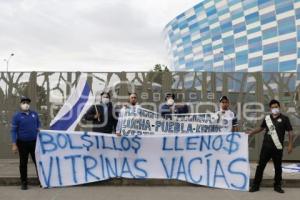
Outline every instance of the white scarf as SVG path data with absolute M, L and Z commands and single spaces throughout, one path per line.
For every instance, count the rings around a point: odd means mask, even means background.
M 271 118 L 270 114 L 269 116 L 268 114 L 265 119 L 266 121 L 266 123 L 269 129 L 268 133 L 271 137 L 275 145 L 278 150 L 282 150 L 283 148 L 281 143 L 278 137 L 277 132 L 275 126 L 272 121 Z

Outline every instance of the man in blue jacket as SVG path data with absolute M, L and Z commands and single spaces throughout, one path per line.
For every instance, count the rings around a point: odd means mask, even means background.
M 16 112 L 13 117 L 12 122 L 12 127 L 11 131 L 12 139 L 12 151 L 15 153 L 19 153 L 20 164 L 19 166 L 21 182 L 21 190 L 27 190 L 27 166 L 29 154 L 30 154 L 33 161 L 36 166 L 35 153 L 36 139 L 39 131 L 40 125 L 40 121 L 37 113 L 30 110 L 30 103 L 31 101 L 29 97 L 22 96 L 20 102 L 20 111 Z

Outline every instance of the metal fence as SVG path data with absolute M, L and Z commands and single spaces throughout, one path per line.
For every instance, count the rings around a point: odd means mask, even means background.
M 290 155 L 284 154 L 284 160 L 300 160 L 300 139 L 299 135 L 300 115 L 300 73 L 266 73 L 258 72 L 254 73 L 242 72 L 227 73 L 205 72 L 94 72 L 96 73 L 88 72 L 89 78 L 88 80 L 93 91 L 96 95 L 103 90 L 110 90 L 112 94 L 113 103 L 123 102 L 127 101 L 128 92 L 136 91 L 139 97 L 139 102 L 143 107 L 157 111 L 159 104 L 163 102 L 165 94 L 170 91 L 176 94 L 176 101 L 180 102 L 184 102 L 189 105 L 191 112 L 202 112 L 215 111 L 214 105 L 218 105 L 218 99 L 223 95 L 227 95 L 231 100 L 231 109 L 236 112 L 239 120 L 239 129 L 242 131 L 259 126 L 262 120 L 262 116 L 268 112 L 268 102 L 274 98 L 278 99 L 282 104 L 282 111 L 290 117 L 296 135 L 294 139 L 294 152 Z M 81 72 L 33 72 L 29 73 L 25 72 L 1 72 L 0 85 L 0 126 L 1 130 L 0 139 L 0 158 L 14 158 L 15 156 L 11 154 L 10 124 L 13 113 L 19 108 L 19 97 L 22 95 L 28 95 L 32 100 L 32 107 L 39 112 L 43 128 L 47 129 L 51 120 L 55 115 L 70 93 L 72 86 L 76 85 Z M 249 138 L 249 145 L 250 159 L 254 160 L 258 159 L 258 157 L 263 137 L 263 133 Z

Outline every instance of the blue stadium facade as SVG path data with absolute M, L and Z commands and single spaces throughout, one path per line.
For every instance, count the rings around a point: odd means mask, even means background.
M 197 5 L 176 17 L 165 28 L 165 33 L 170 53 L 171 63 L 175 70 L 210 71 L 224 72 L 237 71 L 246 71 L 251 72 L 255 71 L 276 72 L 291 72 L 300 71 L 300 0 L 201 0 Z

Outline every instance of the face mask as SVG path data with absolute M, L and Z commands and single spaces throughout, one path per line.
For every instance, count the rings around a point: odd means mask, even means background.
M 102 103 L 107 104 L 111 101 L 110 100 L 109 98 L 102 98 Z
M 29 110 L 30 106 L 29 104 L 21 104 L 21 109 L 25 111 Z
M 227 111 L 223 109 L 221 105 L 220 107 L 220 111 L 224 113 L 225 112 Z
M 172 99 L 168 99 L 167 101 L 167 105 L 169 105 L 170 106 L 174 104 L 174 100 Z
M 279 114 L 280 113 L 280 109 L 278 108 L 274 108 L 272 109 L 271 110 L 272 114 Z

